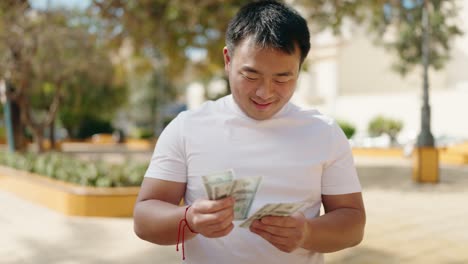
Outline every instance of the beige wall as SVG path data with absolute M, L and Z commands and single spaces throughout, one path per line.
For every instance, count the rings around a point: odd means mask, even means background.
M 447 81 L 446 85 L 453 88 L 458 89 L 468 89 L 468 0 L 459 0 L 458 3 L 464 3 L 459 11 L 459 15 L 455 22 L 462 27 L 462 30 L 466 33 L 462 36 L 455 39 L 455 40 L 451 54 L 451 59 L 450 63 L 446 66 L 447 72 Z
M 407 91 L 412 91 L 421 89 L 422 82 L 421 79 L 421 67 L 415 68 L 415 70 L 404 77 L 390 68 L 396 58 L 381 46 L 374 45 L 369 37 L 366 37 L 364 33 L 357 30 L 351 40 L 345 40 L 342 45 L 337 58 L 339 67 L 338 71 L 339 81 L 338 87 L 340 95 L 367 94 Z M 431 72 L 430 76 L 431 88 L 436 89 L 440 89 L 445 88 L 446 72 Z

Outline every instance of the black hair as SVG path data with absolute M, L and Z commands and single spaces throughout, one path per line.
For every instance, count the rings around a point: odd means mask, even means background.
M 301 58 L 301 65 L 310 50 L 310 35 L 306 20 L 296 11 L 292 8 L 280 2 L 268 0 L 270 1 L 259 1 L 250 3 L 242 7 L 229 24 L 226 33 L 226 44 L 229 52 L 233 54 L 236 46 L 243 40 L 248 37 L 252 37 L 257 45 L 262 48 L 268 47 L 278 49 L 289 54 L 293 54 L 297 46 L 300 50 Z

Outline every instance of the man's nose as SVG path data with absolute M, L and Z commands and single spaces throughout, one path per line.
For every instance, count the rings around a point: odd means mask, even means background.
M 270 98 L 273 94 L 273 90 L 272 83 L 271 81 L 270 81 L 267 80 L 263 81 L 261 85 L 257 88 L 256 92 L 256 96 L 260 97 L 258 98 L 266 99 Z

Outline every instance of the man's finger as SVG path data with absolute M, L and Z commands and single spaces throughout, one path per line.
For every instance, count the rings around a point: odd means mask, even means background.
M 287 236 L 288 238 L 293 230 L 293 228 L 286 227 L 282 227 L 264 224 L 260 221 L 254 221 L 252 224 L 252 225 L 255 229 L 259 229 L 277 236 L 286 238 Z
M 209 237 L 219 237 L 226 236 L 228 234 L 233 230 L 234 226 L 231 222 L 230 225 L 229 225 L 225 228 L 219 231 L 216 231 L 212 233 Z
M 220 200 L 213 201 L 211 200 L 203 200 L 196 204 L 196 208 L 199 213 L 213 213 L 233 206 L 235 201 L 232 197 L 228 197 Z
M 251 226 L 251 231 L 257 234 L 266 240 L 273 244 L 273 243 L 276 244 L 286 246 L 288 240 L 283 237 L 277 236 L 268 232 L 252 227 Z
M 292 228 L 297 226 L 297 220 L 291 217 L 279 216 L 266 216 L 260 219 L 260 220 L 262 224 L 273 226 L 282 227 L 287 227 Z

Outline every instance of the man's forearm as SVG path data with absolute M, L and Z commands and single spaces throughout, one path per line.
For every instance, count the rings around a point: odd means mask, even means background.
M 142 239 L 156 244 L 165 245 L 173 245 L 177 243 L 178 229 L 179 223 L 184 217 L 185 211 L 185 207 L 182 207 L 158 200 L 144 200 L 146 201 L 141 201 L 136 204 L 134 212 L 134 230 L 138 237 Z M 185 240 L 191 239 L 195 234 L 186 229 L 185 232 Z
M 307 232 L 305 240 L 303 244 L 303 248 L 317 252 L 325 253 L 332 252 L 357 245 L 362 241 L 365 223 L 365 213 L 363 210 L 351 208 L 340 208 L 317 218 L 309 219 L 307 223 Z

